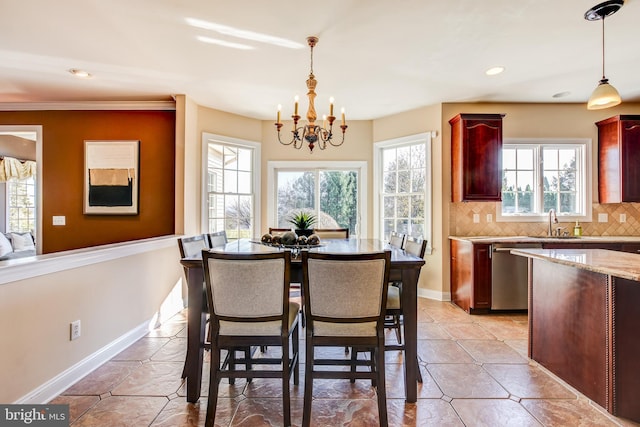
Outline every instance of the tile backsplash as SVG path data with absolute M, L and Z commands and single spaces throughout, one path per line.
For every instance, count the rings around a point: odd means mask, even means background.
M 458 236 L 482 236 L 486 235 L 499 236 L 525 235 L 530 236 L 541 236 L 546 235 L 548 227 L 547 222 L 496 222 L 496 214 L 497 202 L 463 202 L 450 204 L 450 234 Z M 623 235 L 640 236 L 640 203 L 622 203 L 620 204 L 592 204 L 592 222 L 581 222 L 584 236 L 616 236 Z M 554 226 L 566 227 L 567 232 L 573 233 L 574 222 L 563 222 L 561 217 L 557 217 L 560 223 Z M 607 214 L 607 222 L 599 222 L 599 214 Z M 480 223 L 473 223 L 474 214 L 479 216 Z M 627 217 L 625 222 L 620 221 L 621 214 Z M 491 215 L 491 222 L 488 222 L 488 215 Z

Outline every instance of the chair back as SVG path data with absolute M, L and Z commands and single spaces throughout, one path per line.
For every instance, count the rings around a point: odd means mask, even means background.
M 381 328 L 384 320 L 384 309 L 386 305 L 388 279 L 390 267 L 390 251 L 354 254 L 337 254 L 302 251 L 303 281 L 307 322 L 307 327 L 313 330 L 314 326 L 314 321 L 336 323 L 377 322 Z
M 291 251 L 284 251 L 269 253 L 233 253 L 211 252 L 204 250 L 203 255 L 203 261 L 204 273 L 214 330 L 219 330 L 219 321 L 242 322 L 268 322 L 282 320 L 282 327 L 287 328 L 289 311 L 289 281 L 291 257 Z
M 314 233 L 318 235 L 322 239 L 349 239 L 349 228 L 341 228 L 325 229 L 315 228 Z
M 207 239 L 204 235 L 197 235 L 189 237 L 183 237 L 178 239 L 178 244 L 181 258 L 193 257 L 200 254 L 203 249 L 208 249 L 209 247 Z
M 426 251 L 427 240 L 417 241 L 418 240 L 407 239 L 404 246 L 405 252 L 419 257 L 423 259 Z
M 209 248 L 213 248 L 223 246 L 228 242 L 226 231 L 223 230 L 218 232 L 210 233 L 207 234 Z
M 389 242 L 390 245 L 398 248 L 402 248 L 404 244 L 406 236 L 404 234 L 400 234 L 393 232 L 392 231 Z

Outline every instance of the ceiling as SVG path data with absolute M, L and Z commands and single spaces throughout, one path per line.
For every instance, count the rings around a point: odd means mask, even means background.
M 318 81 L 316 107 L 320 116 L 328 111 L 328 97 L 335 97 L 336 113 L 345 106 L 347 119 L 373 119 L 441 102 L 486 102 L 585 103 L 601 77 L 601 21 L 587 22 L 582 15 L 597 2 L 590 0 L 401 0 L 326 0 L 319 2 L 284 0 L 254 1 L 188 0 L 64 0 L 0 0 L 0 103 L 169 100 L 173 94 L 186 94 L 198 104 L 250 117 L 275 120 L 277 104 L 283 104 L 283 119 L 293 114 L 293 95 L 301 95 L 301 115 L 306 115 L 306 81 L 309 71 L 309 50 L 305 40 L 310 34 L 320 37 L 314 52 L 314 74 Z M 622 10 L 606 19 L 606 75 L 621 94 L 623 102 L 640 101 L 640 24 L 640 0 L 627 0 Z M 291 40 L 302 45 L 299 50 L 233 37 L 187 24 L 186 17 Z M 253 50 L 241 50 L 198 41 L 198 35 L 252 46 Z M 90 79 L 79 79 L 67 72 L 74 67 L 92 73 Z M 485 76 L 485 69 L 498 65 L 506 67 L 504 74 Z M 560 92 L 570 92 L 566 97 L 552 98 Z

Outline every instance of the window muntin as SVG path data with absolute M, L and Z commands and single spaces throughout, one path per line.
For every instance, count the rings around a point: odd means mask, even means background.
M 588 140 L 528 140 L 524 141 L 505 141 L 503 148 L 503 174 L 502 201 L 498 210 L 498 220 L 513 218 L 521 220 L 525 217 L 538 218 L 546 216 L 550 209 L 554 209 L 558 215 L 573 219 L 590 220 L 590 178 L 589 161 L 590 145 Z
M 381 206 L 382 232 L 383 239 L 388 240 L 391 232 L 406 234 L 415 238 L 425 238 L 426 210 L 426 144 L 422 141 L 399 146 L 381 147 L 382 169 L 382 179 L 380 193 L 382 200 Z
M 206 220 L 205 231 L 210 232 L 225 231 L 229 240 L 253 237 L 256 232 L 256 214 L 257 204 L 255 191 L 256 165 L 259 161 L 256 147 L 247 143 L 238 143 L 233 140 L 221 137 L 205 136 L 204 140 L 206 153 L 206 174 L 205 181 Z

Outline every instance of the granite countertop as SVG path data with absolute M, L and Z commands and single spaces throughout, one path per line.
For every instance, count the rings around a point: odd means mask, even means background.
M 449 236 L 449 239 L 454 240 L 468 241 L 474 243 L 534 243 L 539 242 L 543 243 L 556 242 L 569 243 L 567 244 L 576 243 L 640 243 L 640 236 L 586 236 L 576 237 L 572 236 L 562 237 L 534 236 Z
M 586 270 L 636 281 L 640 281 L 640 255 L 631 253 L 618 252 L 599 249 L 514 249 L 510 252 L 515 255 L 523 256 L 578 268 Z

